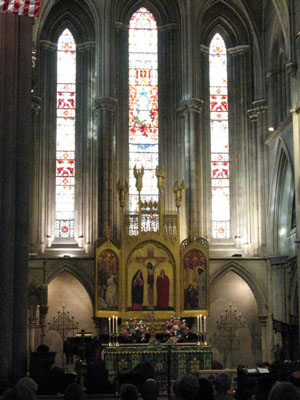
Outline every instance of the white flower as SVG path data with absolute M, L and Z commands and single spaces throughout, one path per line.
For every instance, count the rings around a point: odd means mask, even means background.
M 179 326 L 178 328 L 178 325 L 173 325 L 173 328 L 176 330 L 178 330 Z

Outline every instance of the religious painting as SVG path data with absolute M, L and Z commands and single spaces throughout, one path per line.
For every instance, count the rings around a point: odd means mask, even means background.
M 118 269 L 119 261 L 115 253 L 109 249 L 101 252 L 97 258 L 97 310 L 117 310 L 118 306 Z
M 174 266 L 167 250 L 163 247 L 157 247 L 152 244 L 149 244 L 134 251 L 130 258 L 128 266 L 127 283 L 127 311 L 150 311 L 148 310 L 165 311 L 174 310 L 175 305 L 174 296 L 174 288 L 175 284 L 174 275 Z
M 196 249 L 192 249 L 185 255 L 183 260 L 184 276 L 184 310 L 203 310 L 207 308 L 207 267 L 206 258 L 200 250 Z

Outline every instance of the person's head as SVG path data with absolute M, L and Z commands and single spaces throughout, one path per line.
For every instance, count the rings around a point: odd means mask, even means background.
M 28 388 L 34 392 L 34 393 L 37 392 L 38 386 L 38 384 L 30 377 L 23 377 L 19 379 L 16 385 L 17 389 L 19 387 L 24 387 Z
M 133 385 L 128 383 L 121 386 L 120 393 L 121 400 L 138 400 L 138 391 L 136 387 L 136 386 Z
M 80 385 L 76 383 L 71 383 L 67 388 L 64 394 L 64 400 L 83 400 L 84 398 L 84 394 L 83 390 Z
M 225 373 L 222 373 L 216 377 L 215 384 L 215 388 L 217 392 L 226 392 L 230 389 L 232 380 L 230 375 Z
M 174 391 L 175 395 L 178 400 L 195 400 L 198 398 L 199 388 L 199 384 L 198 380 L 195 376 L 191 375 L 185 375 L 185 376 L 180 379 L 180 380 L 176 382 L 174 389 Z
M 199 398 L 202 400 L 214 400 L 214 394 L 213 387 L 209 381 L 205 378 L 199 378 L 198 383 L 199 381 Z
M 153 379 L 151 378 L 146 380 L 141 389 L 141 393 L 144 400 L 155 400 L 158 398 L 159 392 L 159 388 L 158 383 Z
M 197 271 L 199 276 L 204 272 L 201 268 L 198 268 Z
M 37 400 L 36 394 L 33 390 L 26 386 L 18 385 L 20 386 L 15 385 L 17 386 L 13 389 L 10 389 L 6 391 L 3 395 L 2 399 L 5 400 Z
M 149 269 L 153 269 L 153 266 L 151 262 L 148 262 L 147 267 Z
M 299 400 L 300 398 L 299 394 L 297 390 L 293 385 L 292 383 L 288 382 L 279 382 L 274 385 L 269 394 L 268 399 L 269 400 Z
M 300 390 L 300 371 L 296 371 L 292 373 L 289 379 L 290 382 L 299 390 Z
M 164 276 L 165 276 L 165 270 L 163 269 L 161 269 L 161 275 Z

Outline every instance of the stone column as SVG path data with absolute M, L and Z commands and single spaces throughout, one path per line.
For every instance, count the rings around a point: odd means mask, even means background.
M 198 169 L 200 153 L 199 144 L 200 113 L 202 107 L 203 101 L 199 99 L 191 98 L 182 100 L 180 111 L 184 118 L 185 149 L 185 182 L 186 214 L 187 234 L 192 231 L 196 234 L 200 234 L 199 229 L 199 195 L 198 197 L 199 189 L 199 178 Z
M 268 170 L 267 159 L 265 155 L 265 137 L 267 121 L 266 116 L 267 105 L 266 104 L 266 99 L 254 101 L 253 104 L 254 108 L 248 110 L 248 115 L 252 124 L 251 125 L 249 140 L 249 162 L 248 166 L 249 192 L 249 210 L 251 210 L 251 218 L 249 221 L 248 235 L 249 249 L 250 253 L 257 255 L 265 255 L 267 250 L 266 247 L 266 194 L 266 184 L 268 176 L 267 174 Z
M 296 217 L 296 225 L 297 229 L 296 234 L 296 242 L 297 248 L 296 252 L 297 256 L 297 265 L 298 299 L 298 309 L 300 309 L 300 232 L 300 171 L 300 108 L 292 110 L 293 130 L 293 139 L 294 161 L 294 168 L 295 190 L 295 195 Z M 299 343 L 300 341 L 300 318 L 299 320 Z
M 159 122 L 159 161 L 160 167 L 165 166 L 167 172 L 165 185 L 166 189 L 164 193 L 164 208 L 166 213 L 176 210 L 175 199 L 173 191 L 174 182 L 182 177 L 182 172 L 184 168 L 182 153 L 182 145 L 176 123 L 176 109 L 180 91 L 178 85 L 178 81 L 177 77 L 179 72 L 177 66 L 179 65 L 177 48 L 178 44 L 178 25 L 173 23 L 158 27 L 158 70 Z
M 45 253 L 46 247 L 50 247 L 55 235 L 55 174 L 49 173 L 56 170 L 56 157 L 55 153 L 56 147 L 56 139 L 55 135 L 56 129 L 56 85 L 49 85 L 48 82 L 56 82 L 56 55 L 57 45 L 51 42 L 43 40 L 39 44 L 38 60 L 39 70 L 39 95 L 42 100 L 42 106 L 40 114 L 40 134 L 39 165 L 38 164 L 39 174 L 38 180 L 39 200 L 38 212 L 39 218 L 37 226 L 40 243 L 40 251 Z
M 103 96 L 95 99 L 95 109 L 98 120 L 98 136 L 97 140 L 98 148 L 98 201 L 98 237 L 103 237 L 103 229 L 108 226 L 115 229 L 114 221 L 115 222 L 113 205 L 116 182 L 115 181 L 115 171 L 116 167 L 115 162 L 115 146 L 116 142 L 114 124 L 114 114 L 117 100 L 111 97 Z
M 8 377 L 17 378 L 24 374 L 26 365 L 27 309 L 28 263 L 29 235 L 29 204 L 31 140 L 32 129 L 31 116 L 31 94 L 32 62 L 31 58 L 32 32 L 32 19 L 13 15 L 0 14 L 0 160 L 0 264 L 0 279 L 1 283 L 0 298 L 0 323 L 1 329 L 0 352 L 0 390 L 3 383 Z
M 94 84 L 95 46 L 95 42 L 91 41 L 77 44 L 77 64 L 78 68 L 77 79 L 77 94 L 76 105 L 77 109 L 76 118 L 76 172 L 76 180 L 78 183 L 75 187 L 76 192 L 75 199 L 76 222 L 75 227 L 75 237 L 79 247 L 83 247 L 86 253 L 89 253 L 92 243 L 96 240 L 97 234 L 95 227 L 96 213 L 97 207 L 94 188 L 97 186 L 97 175 L 96 171 L 97 161 L 97 153 L 95 135 L 93 123 L 92 102 L 92 98 L 94 91 Z
M 259 322 L 261 329 L 261 344 L 262 348 L 261 359 L 263 362 L 270 362 L 269 346 L 268 344 L 269 340 L 267 324 L 268 322 L 268 317 L 266 316 L 259 316 Z
M 32 94 L 32 125 L 33 129 L 32 131 L 31 152 L 32 156 L 31 161 L 30 194 L 30 254 L 36 254 L 39 250 L 39 208 L 37 207 L 36 200 L 39 195 L 39 188 L 38 186 L 40 170 L 40 154 L 39 150 L 40 146 L 39 123 L 40 116 L 41 102 L 41 98 Z

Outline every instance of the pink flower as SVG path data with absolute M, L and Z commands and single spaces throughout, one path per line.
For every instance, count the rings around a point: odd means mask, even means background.
M 173 333 L 174 331 L 173 327 L 172 329 L 171 327 L 170 332 Z
M 133 325 L 136 326 L 137 324 L 137 322 L 135 321 L 133 321 Z
M 170 326 L 172 326 L 172 322 L 170 320 L 167 325 Z
M 184 329 L 185 328 L 185 324 L 181 324 L 180 327 L 180 328 Z
M 176 325 L 179 321 L 178 320 L 174 320 L 174 322 Z

